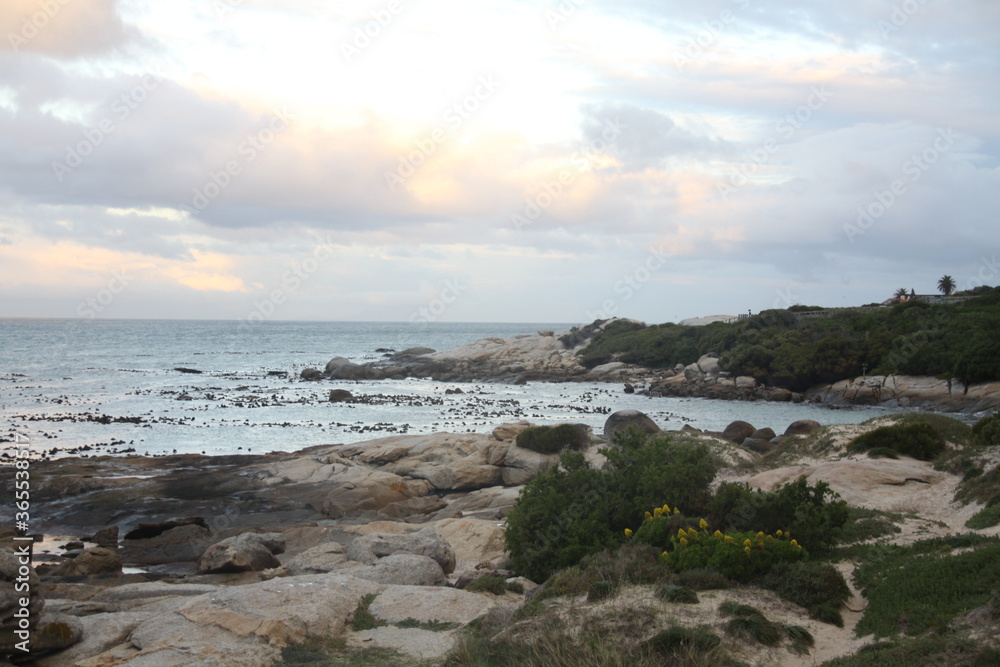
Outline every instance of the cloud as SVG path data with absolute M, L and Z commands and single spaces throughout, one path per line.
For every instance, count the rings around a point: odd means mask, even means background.
M 123 22 L 118 11 L 119 0 L 5 0 L 0 6 L 0 32 L 8 48 L 16 52 L 37 53 L 63 59 L 97 55 L 115 50 L 138 38 L 138 33 Z

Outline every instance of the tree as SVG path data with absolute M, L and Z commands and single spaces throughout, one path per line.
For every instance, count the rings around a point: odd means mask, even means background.
M 946 296 L 950 296 L 955 289 L 956 285 L 954 280 L 950 275 L 945 275 L 937 282 L 938 289 Z
M 899 288 L 894 294 L 894 298 L 898 299 L 898 300 L 902 301 L 906 300 L 909 294 L 906 288 Z

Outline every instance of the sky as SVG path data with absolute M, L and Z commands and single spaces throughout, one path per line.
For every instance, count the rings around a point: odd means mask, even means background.
M 615 315 L 655 323 L 803 304 L 836 307 L 883 301 L 900 288 L 934 294 L 940 276 L 952 275 L 959 289 L 1000 284 L 1000 4 L 994 0 L 809 1 L 409 0 L 5 0 L 0 6 L 0 317 L 583 323 Z

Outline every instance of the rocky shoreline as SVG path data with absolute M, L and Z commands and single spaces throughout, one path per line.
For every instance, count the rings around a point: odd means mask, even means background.
M 948 412 L 979 413 L 1000 408 L 1000 383 L 983 383 L 967 387 L 956 380 L 896 375 L 854 377 L 828 385 L 815 386 L 803 393 L 761 384 L 753 377 L 732 375 L 719 367 L 718 355 L 709 353 L 688 365 L 679 364 L 671 369 L 651 369 L 616 361 L 589 368 L 581 363 L 578 353 L 588 345 L 601 327 L 587 328 L 581 333 L 570 330 L 561 332 L 544 331 L 507 338 L 486 338 L 446 351 L 417 348 L 385 353 L 384 359 L 364 364 L 356 364 L 342 357 L 332 358 L 323 369 L 307 368 L 299 376 L 306 381 L 428 378 L 443 382 L 491 382 L 521 384 L 531 381 L 566 382 L 620 382 L 626 390 L 651 396 L 696 397 L 730 400 L 791 402 L 808 402 L 836 407 L 855 405 L 921 409 Z
M 270 665 L 281 662 L 283 649 L 316 637 L 333 638 L 347 646 L 375 646 L 398 651 L 414 660 L 439 658 L 456 645 L 459 629 L 489 614 L 507 615 L 526 602 L 537 585 L 510 572 L 503 537 L 504 519 L 524 484 L 557 462 L 557 454 L 541 454 L 516 445 L 516 436 L 531 425 L 524 421 L 500 425 L 490 433 L 392 436 L 352 445 L 331 445 L 265 455 L 71 458 L 32 463 L 32 506 L 38 542 L 31 577 L 32 648 L 41 666 L 172 665 Z M 726 479 L 743 479 L 763 489 L 802 475 L 827 482 L 852 503 L 886 509 L 908 502 L 962 522 L 973 509 L 941 505 L 958 480 L 922 462 L 842 458 L 788 466 L 755 474 L 742 467 L 790 436 L 807 436 L 822 428 L 817 422 L 801 421 L 779 434 L 736 421 L 721 433 L 684 432 L 675 435 L 705 443 L 731 467 Z M 603 434 L 588 433 L 584 455 L 597 468 L 605 463 L 601 450 L 613 432 L 632 423 L 653 433 L 659 428 L 642 413 L 627 411 L 610 415 Z M 18 569 L 9 530 L 0 549 L 0 579 L 13 582 Z M 503 584 L 502 591 L 484 592 L 468 585 L 487 574 Z M 383 625 L 360 630 L 354 620 L 362 606 Z M 842 425 L 823 431 L 836 440 L 862 428 Z M 0 604 L 5 620 L 14 601 L 6 588 Z M 0 469 L 3 484 L 12 489 L 14 470 Z

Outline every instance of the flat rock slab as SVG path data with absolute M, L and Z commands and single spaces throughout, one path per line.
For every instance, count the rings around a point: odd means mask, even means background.
M 484 614 L 491 608 L 500 605 L 500 598 L 487 594 L 472 593 L 456 589 L 398 585 L 387 587 L 370 605 L 369 610 L 373 615 L 390 623 L 396 623 L 409 619 L 413 619 L 420 622 L 438 621 L 448 623 L 458 623 L 465 625 Z
M 413 628 L 402 628 L 391 626 L 386 626 L 364 631 L 354 634 L 354 645 L 368 647 L 375 647 L 394 650 L 417 659 L 425 660 L 441 658 L 451 650 L 455 644 L 456 640 L 453 632 L 438 632 Z

